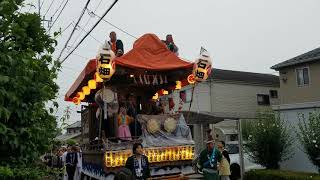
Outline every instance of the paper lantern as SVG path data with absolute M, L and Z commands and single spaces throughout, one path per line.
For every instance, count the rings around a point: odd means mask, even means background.
M 115 72 L 115 63 L 111 64 L 102 64 L 97 67 L 97 72 L 98 72 L 100 77 L 104 80 L 109 80 Z
M 164 123 L 164 129 L 169 133 L 171 133 L 176 129 L 177 125 L 177 121 L 174 119 L 170 117 L 171 118 L 167 118 Z
M 147 129 L 149 133 L 153 134 L 159 131 L 160 130 L 160 126 L 156 119 L 150 119 L 147 123 Z
M 206 80 L 209 76 L 211 72 L 212 65 L 212 61 L 207 51 L 202 51 L 204 52 L 201 52 L 200 56 L 195 62 L 193 69 L 193 74 L 196 82 L 197 81 L 202 81 Z
M 75 96 L 72 100 L 74 104 L 78 105 L 78 103 L 79 105 L 81 101 L 79 101 L 81 100 L 76 97 Z
M 181 81 L 176 81 L 176 88 L 174 89 L 179 90 L 182 88 L 182 85 Z
M 84 86 L 82 89 L 82 90 L 85 95 L 89 95 L 90 93 L 90 88 L 88 86 Z
M 166 95 L 168 95 L 168 91 L 164 90 L 163 89 L 163 94 Z
M 156 93 L 152 98 L 153 100 L 157 100 L 159 97 L 158 93 Z
M 91 89 L 96 89 L 96 81 L 94 80 L 89 80 L 88 83 L 88 87 Z
M 115 57 L 115 55 L 113 51 L 108 49 L 104 49 L 100 51 L 97 57 L 97 71 L 100 77 L 104 80 L 108 80 L 111 78 L 115 71 L 115 64 L 113 61 L 113 60 Z
M 82 92 L 78 92 L 76 97 L 80 100 L 83 100 L 85 97 L 84 93 Z
M 187 78 L 188 83 L 190 84 L 194 84 L 195 82 L 195 78 L 193 74 L 190 74 Z
M 102 82 L 103 82 L 103 79 L 100 77 L 98 72 L 97 71 L 94 75 L 94 79 L 97 83 Z

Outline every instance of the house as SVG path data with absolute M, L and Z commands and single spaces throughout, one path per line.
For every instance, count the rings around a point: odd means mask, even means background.
M 205 147 L 206 129 L 210 128 L 214 129 L 212 124 L 230 119 L 234 120 L 255 118 L 255 115 L 258 110 L 263 110 L 279 103 L 279 80 L 278 76 L 266 74 L 218 69 L 213 69 L 212 73 L 206 82 L 199 83 L 193 89 L 193 85 L 189 85 L 178 91 L 174 92 L 172 97 L 175 102 L 179 102 L 181 96 L 184 102 L 182 109 L 185 115 L 187 122 L 191 128 L 196 145 L 196 153 L 198 153 Z M 229 131 L 237 132 L 234 127 L 237 127 L 237 121 L 233 121 L 231 126 L 233 129 Z M 198 116 L 199 113 L 205 116 Z M 226 122 L 222 122 L 217 124 L 222 124 Z
M 81 121 L 78 121 L 66 127 L 66 133 L 58 136 L 54 139 L 61 141 L 66 141 L 70 139 L 77 140 L 75 141 L 80 142 L 81 136 Z
M 298 114 L 303 114 L 307 118 L 309 113 L 320 107 L 320 47 L 311 51 L 288 60 L 275 65 L 270 68 L 279 71 L 280 85 L 280 104 L 273 106 L 273 109 L 280 112 L 282 118 L 288 121 L 293 127 L 297 128 L 297 124 L 299 120 Z M 303 171 L 317 172 L 316 168 L 312 164 L 308 159 L 306 154 L 302 150 L 301 144 L 296 140 L 295 147 L 294 156 L 289 160 L 283 163 L 281 167 L 285 169 Z

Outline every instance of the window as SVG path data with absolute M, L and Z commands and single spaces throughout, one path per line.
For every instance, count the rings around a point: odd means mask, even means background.
M 300 68 L 296 69 L 297 78 L 297 82 L 298 86 L 304 86 L 309 85 L 310 81 L 309 72 L 309 68 L 307 67 L 303 67 L 305 68 Z
M 186 91 L 180 91 L 180 100 L 181 98 L 183 102 L 186 102 Z
M 276 90 L 270 90 L 270 97 L 273 98 L 278 98 L 278 91 Z
M 189 90 L 180 91 L 180 98 L 184 101 L 182 102 L 188 103 L 186 102 L 191 102 L 192 96 L 192 90 L 191 89 L 187 89 Z
M 259 94 L 258 93 L 257 98 L 258 105 L 270 105 L 270 102 L 269 95 Z

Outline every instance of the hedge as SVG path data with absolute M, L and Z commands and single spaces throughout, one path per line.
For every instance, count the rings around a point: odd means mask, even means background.
M 43 180 L 41 179 L 52 180 L 57 179 L 58 176 L 60 172 L 60 170 L 47 167 L 36 166 L 34 167 L 11 167 L 0 166 L 0 179 L 3 180 L 13 180 L 11 179 L 18 180 Z
M 244 180 L 320 180 L 320 175 L 318 174 L 301 172 L 297 172 L 280 170 L 253 170 L 246 172 L 244 176 Z

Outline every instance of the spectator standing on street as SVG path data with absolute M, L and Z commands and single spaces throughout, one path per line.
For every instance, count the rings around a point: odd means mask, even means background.
M 81 176 L 82 168 L 82 152 L 80 147 L 78 146 L 76 147 L 77 151 L 77 156 L 78 160 L 76 170 L 75 176 L 75 180 L 80 180 Z
M 220 163 L 222 159 L 222 155 L 220 151 L 216 148 L 215 147 L 214 140 L 212 136 L 210 135 L 206 143 L 207 145 L 206 149 L 205 149 L 200 153 L 199 160 L 200 169 L 202 169 L 204 175 L 204 179 L 207 180 L 219 180 L 218 171 L 218 163 Z
M 75 171 L 77 166 L 78 161 L 77 150 L 75 146 L 72 146 L 71 149 L 71 151 L 67 153 L 66 158 L 66 169 L 68 176 L 68 180 L 74 180 Z
M 218 145 L 217 145 L 219 150 L 222 154 L 222 158 L 221 162 L 219 166 L 219 174 L 221 178 L 221 180 L 230 180 L 229 176 L 231 175 L 230 168 L 230 159 L 229 154 L 225 148 L 225 142 L 223 141 L 219 141 Z

